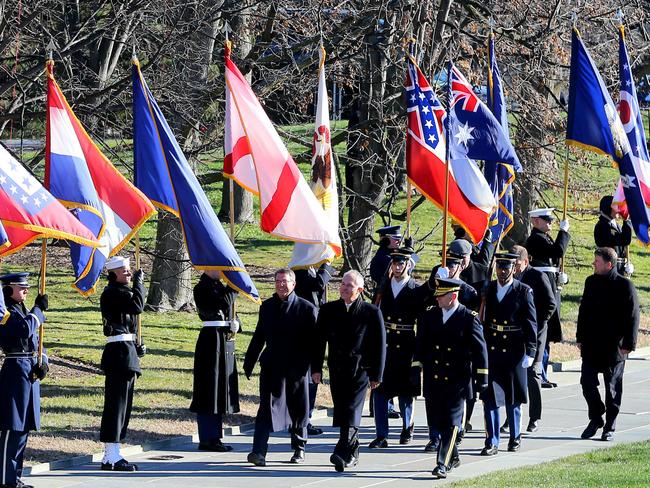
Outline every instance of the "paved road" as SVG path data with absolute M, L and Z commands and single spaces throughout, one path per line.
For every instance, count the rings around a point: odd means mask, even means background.
M 266 468 L 254 467 L 245 461 L 252 442 L 250 433 L 228 437 L 224 440 L 235 447 L 232 453 L 206 453 L 197 451 L 196 444 L 188 443 L 163 450 L 147 452 L 127 458 L 141 467 L 138 473 L 116 474 L 100 471 L 98 464 L 90 464 L 76 468 L 35 475 L 25 479 L 37 488 L 80 487 L 131 487 L 147 485 L 163 488 L 218 487 L 300 487 L 313 486 L 358 488 L 382 485 L 389 488 L 428 486 L 433 482 L 430 472 L 435 462 L 435 456 L 422 452 L 427 441 L 423 400 L 418 400 L 416 407 L 416 434 L 413 444 L 406 446 L 398 446 L 399 421 L 391 421 L 393 438 L 389 449 L 373 450 L 362 448 L 359 466 L 342 474 L 336 473 L 328 460 L 336 439 L 336 432 L 324 418 L 317 423 L 326 429 L 325 434 L 310 440 L 305 464 L 299 466 L 288 464 L 291 453 L 288 437 L 283 433 L 272 436 Z M 620 443 L 650 439 L 650 356 L 628 360 L 626 367 L 623 402 L 614 441 L 606 444 L 598 440 L 582 440 L 578 437 L 587 424 L 586 407 L 580 391 L 577 370 L 553 373 L 552 379 L 561 385 L 557 388 L 544 391 L 544 418 L 541 430 L 523 440 L 521 452 L 506 453 L 507 439 L 502 439 L 501 450 L 497 456 L 488 458 L 478 455 L 483 443 L 483 434 L 480 430 L 468 434 L 460 449 L 462 465 L 451 472 L 446 482 L 478 476 L 489 472 L 543 462 Z M 361 440 L 365 446 L 373 438 L 372 419 L 365 417 Z M 482 426 L 481 415 L 477 410 L 472 420 L 476 429 Z M 446 481 L 435 481 L 436 486 Z

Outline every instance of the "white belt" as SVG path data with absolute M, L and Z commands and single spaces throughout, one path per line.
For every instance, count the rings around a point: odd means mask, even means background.
M 551 266 L 534 266 L 533 268 L 539 271 L 543 272 L 556 273 L 559 271 L 557 267 Z
M 120 342 L 124 342 L 135 341 L 136 339 L 136 335 L 134 334 L 118 334 L 120 335 L 110 336 L 106 338 L 107 343 Z
M 203 327 L 226 327 L 230 328 L 232 321 L 221 321 L 217 320 L 215 321 L 203 321 Z

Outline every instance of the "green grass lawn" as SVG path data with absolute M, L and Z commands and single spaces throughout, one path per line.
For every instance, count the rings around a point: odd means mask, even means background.
M 554 488 L 611 487 L 650 487 L 650 464 L 648 460 L 650 453 L 650 441 L 618 445 L 611 448 L 598 450 L 584 454 L 571 456 L 548 463 L 510 470 L 499 471 L 483 476 L 453 483 L 449 485 L 458 488 L 466 487 L 503 488 L 537 487 Z

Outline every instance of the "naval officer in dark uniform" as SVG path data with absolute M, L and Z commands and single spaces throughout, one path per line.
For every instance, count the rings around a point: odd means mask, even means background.
M 490 456 L 498 454 L 500 420 L 499 415 L 499 407 L 505 407 L 509 424 L 510 439 L 508 445 L 508 451 L 514 452 L 520 449 L 521 441 L 521 404 L 527 402 L 527 369 L 533 364 L 536 352 L 537 337 L 536 314 L 532 289 L 528 286 L 513 278 L 514 265 L 517 255 L 506 253 L 497 253 L 496 259 L 497 280 L 490 282 L 487 289 L 484 313 L 485 335 L 488 350 L 489 372 L 489 386 L 481 395 L 484 405 L 486 432 L 485 447 L 480 454 Z
M 548 380 L 547 373 L 550 354 L 550 342 L 562 342 L 562 331 L 560 317 L 561 302 L 560 293 L 562 288 L 568 281 L 567 275 L 560 271 L 560 260 L 565 256 L 570 238 L 568 220 L 562 220 L 559 225 L 559 230 L 555 240 L 550 235 L 554 219 L 553 208 L 541 208 L 528 212 L 533 226 L 524 246 L 528 252 L 531 266 L 546 273 L 554 292 L 556 308 L 548 323 L 547 336 L 542 363 L 542 388 L 548 388 L 558 386 Z
M 322 367 L 327 346 L 331 391 L 334 409 L 333 414 L 333 426 L 340 428 L 339 438 L 330 459 L 337 472 L 343 472 L 345 468 L 357 466 L 359 458 L 359 443 L 358 434 L 365 397 L 368 387 L 374 390 L 382 381 L 384 368 L 386 345 L 386 335 L 382 315 L 377 307 L 363 301 L 362 295 L 364 284 L 363 276 L 357 270 L 350 270 L 344 274 L 340 287 L 340 299 L 326 303 L 319 311 L 317 326 L 320 340 L 311 374 L 315 383 L 320 383 L 322 379 Z
M 437 464 L 432 473 L 436 478 L 446 478 L 448 470 L 461 465 L 456 443 L 456 437 L 462 426 L 464 404 L 473 394 L 469 386 L 474 379 L 477 391 L 484 391 L 488 385 L 488 360 L 482 325 L 478 319 L 478 314 L 459 303 L 458 296 L 461 286 L 461 280 L 437 278 L 435 290 L 437 306 L 432 306 L 418 318 L 417 343 L 414 365 L 423 367 L 424 395 L 427 406 L 427 423 L 441 435 L 438 449 Z
M 619 225 L 617 219 L 619 212 L 612 207 L 613 200 L 613 196 L 604 196 L 601 200 L 599 205 L 600 213 L 599 218 L 594 228 L 594 239 L 597 247 L 608 247 L 614 249 L 618 256 L 617 272 L 623 276 L 631 276 L 634 270 L 633 264 L 627 258 L 627 248 L 630 244 L 632 239 L 632 225 L 629 219 L 624 220 L 623 225 Z
M 6 310 L 0 310 L 0 347 L 6 356 L 0 374 L 0 487 L 31 487 L 21 481 L 24 454 L 29 432 L 40 428 L 40 381 L 44 379 L 48 371 L 48 360 L 44 349 L 40 367 L 38 363 L 39 326 L 45 321 L 44 313 L 48 307 L 47 295 L 37 295 L 33 308 L 28 311 L 24 304 L 29 290 L 28 273 L 14 273 L 0 277 Z
M 370 262 L 370 276 L 373 282 L 374 289 L 375 293 L 387 276 L 391 261 L 391 254 L 399 247 L 402 240 L 401 226 L 386 226 L 376 230 L 380 236 L 379 247 Z
M 235 354 L 235 334 L 240 330 L 239 323 L 234 315 L 234 304 L 238 292 L 221 282 L 222 274 L 217 270 L 205 270 L 194 288 L 194 298 L 198 313 L 203 325 L 197 340 L 194 361 L 194 370 L 193 394 L 190 410 L 196 414 L 199 437 L 199 450 L 225 452 L 232 450 L 232 446 L 224 445 L 221 440 L 223 436 L 222 421 L 223 414 L 239 413 L 239 400 L 238 379 Z
M 125 438 L 131 414 L 135 380 L 141 375 L 140 358 L 144 356 L 146 351 L 144 344 L 136 344 L 137 336 L 137 316 L 143 312 L 145 296 L 144 275 L 141 268 L 131 275 L 129 259 L 115 255 L 107 261 L 105 266 L 108 273 L 108 284 L 104 289 L 100 298 L 100 306 L 106 343 L 101 360 L 101 368 L 105 375 L 105 395 L 99 440 L 105 444 L 105 451 L 101 466 L 101 470 L 126 471 L 137 471 L 137 465 L 130 463 L 120 455 L 120 444 Z

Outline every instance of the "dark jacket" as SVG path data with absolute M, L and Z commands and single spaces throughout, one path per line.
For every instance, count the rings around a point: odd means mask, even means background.
M 294 270 L 296 281 L 296 285 L 294 291 L 296 295 L 308 301 L 317 307 L 319 307 L 326 302 L 326 292 L 327 286 L 332 276 L 333 268 L 329 264 L 325 263 L 316 270 L 312 267 L 308 269 L 300 269 Z
M 137 316 L 144 311 L 145 288 L 141 281 L 134 281 L 132 288 L 115 282 L 110 282 L 104 289 L 100 298 L 100 308 L 104 325 L 104 333 L 108 336 L 137 333 Z M 101 368 L 105 374 L 130 374 L 134 373 L 139 376 L 141 372 L 140 365 L 135 346 L 135 342 L 131 341 L 106 343 L 101 360 Z
M 603 275 L 592 275 L 586 278 L 578 313 L 576 337 L 576 341 L 581 344 L 581 355 L 583 359 L 588 360 L 598 367 L 605 368 L 619 361 L 625 360 L 626 356 L 621 353 L 620 349 L 635 350 L 639 324 L 639 304 L 636 289 L 630 280 L 619 275 L 613 268 L 610 273 Z
M 371 260 L 370 265 L 370 276 L 376 288 L 381 285 L 385 278 L 392 259 L 390 255 L 394 250 L 389 248 L 387 245 L 381 245 Z
M 238 380 L 235 352 L 235 340 L 228 340 L 231 329 L 218 327 L 201 327 L 195 348 L 193 393 L 190 411 L 198 413 L 239 413 L 239 403 Z M 234 319 L 233 312 L 237 292 L 231 288 L 223 285 L 219 279 L 215 280 L 203 273 L 198 283 L 194 288 L 194 298 L 199 317 L 203 321 L 230 321 Z
M 366 393 L 369 381 L 383 381 L 386 345 L 386 334 L 381 313 L 377 307 L 365 302 L 360 297 L 347 309 L 342 299 L 324 304 L 320 309 L 317 324 L 319 338 L 319 345 L 313 366 L 313 373 L 321 373 L 327 345 L 331 392 L 334 406 L 333 426 L 359 426 Z
M 533 291 L 533 299 L 536 313 L 537 333 L 537 350 L 535 358 L 536 363 L 542 361 L 545 346 L 547 338 L 548 321 L 555 311 L 556 307 L 555 300 L 555 296 L 551 285 L 546 274 L 531 267 L 528 265 L 517 279 L 523 283 L 531 287 Z
M 597 247 L 609 247 L 615 250 L 619 258 L 626 258 L 626 247 L 630 245 L 632 238 L 632 226 L 630 220 L 624 221 L 623 225 L 619 226 L 615 219 L 608 218 L 601 214 L 594 228 L 594 239 Z M 617 268 L 621 275 L 624 271 L 624 263 Z
M 19 431 L 38 430 L 40 426 L 40 381 L 31 382 L 30 375 L 32 369 L 37 362 L 37 356 L 18 358 L 5 357 L 0 374 L 0 430 L 10 430 Z M 0 325 L 0 346 L 5 354 L 9 355 L 13 353 L 26 354 L 37 352 L 39 339 L 38 333 L 39 325 L 45 321 L 45 317 L 40 308 L 35 306 L 29 313 L 24 305 L 8 297 L 6 305 L 9 315 L 4 325 Z M 43 362 L 47 363 L 47 356 L 44 349 Z

